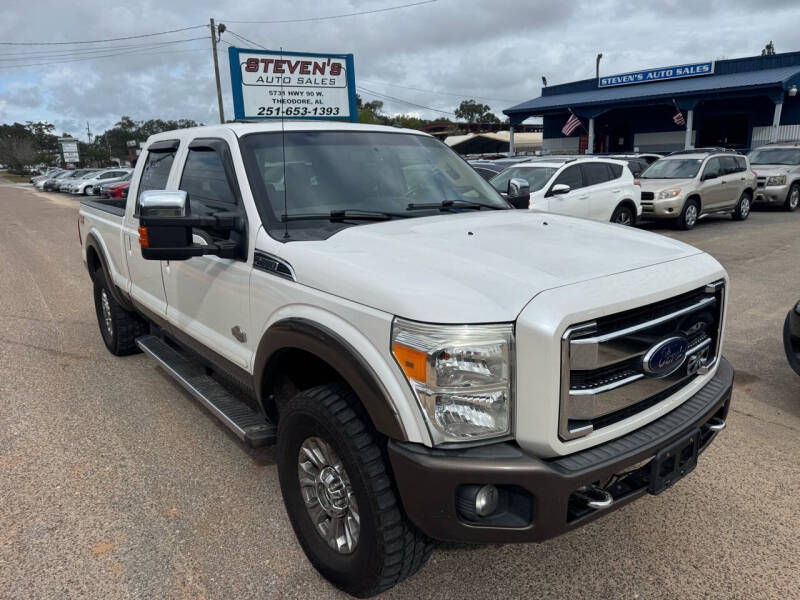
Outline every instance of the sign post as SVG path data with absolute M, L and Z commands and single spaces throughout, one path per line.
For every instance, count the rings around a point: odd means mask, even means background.
M 357 122 L 356 96 L 353 54 L 319 54 L 296 52 L 264 50 L 228 47 L 235 116 L 237 120 L 290 118 L 295 119 L 311 119 L 346 120 Z
M 70 164 L 75 164 L 79 162 L 78 141 L 72 138 L 60 138 L 59 141 L 61 147 L 63 162 Z

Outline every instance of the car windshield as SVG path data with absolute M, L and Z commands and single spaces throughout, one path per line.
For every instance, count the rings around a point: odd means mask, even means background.
M 368 221 L 346 218 L 328 218 L 332 212 L 386 218 L 416 217 L 468 210 L 507 209 L 511 206 L 466 162 L 441 142 L 432 137 L 403 133 L 364 131 L 307 131 L 309 132 L 261 133 L 245 136 L 242 141 L 243 156 L 262 221 L 273 236 L 280 239 L 323 239 L 345 227 L 362 224 Z
M 692 178 L 696 176 L 702 163 L 702 159 L 661 159 L 651 164 L 641 175 L 639 179 L 675 179 Z
M 800 165 L 800 148 L 773 148 L 769 149 L 761 149 L 753 151 L 749 154 L 749 158 L 751 165 Z
M 98 175 L 98 172 L 93 171 L 91 172 L 86 173 L 79 178 L 81 179 L 91 179 Z
M 527 180 L 529 184 L 531 193 L 541 189 L 558 169 L 556 167 L 548 166 L 518 166 L 511 167 L 494 177 L 490 181 L 491 185 L 499 192 L 506 192 L 509 181 L 513 178 L 519 178 Z

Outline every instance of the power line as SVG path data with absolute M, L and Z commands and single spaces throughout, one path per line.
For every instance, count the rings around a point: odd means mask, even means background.
M 316 17 L 282 20 L 256 21 L 240 21 L 226 20 L 225 23 L 242 24 L 276 24 L 295 23 L 317 21 L 338 19 L 368 14 L 372 14 L 397 10 L 405 8 L 429 4 L 436 2 L 438 0 L 424 0 L 417 2 L 383 8 L 336 15 Z
M 447 92 L 439 92 L 419 88 L 404 86 L 383 82 L 360 80 L 363 82 L 372 85 L 381 85 L 426 93 L 433 95 L 458 97 L 463 99 L 469 97 L 481 100 L 512 103 L 516 101 L 506 99 L 475 96 L 474 94 Z
M 205 40 L 205 37 L 197 37 L 178 40 L 143 44 L 136 44 L 90 49 L 92 50 L 73 50 L 55 51 L 10 53 L 0 54 L 0 61 L 39 60 L 79 57 L 84 56 L 91 58 L 89 55 L 105 53 L 111 51 L 137 49 L 152 49 L 199 40 Z
M 97 40 L 86 40 L 67 42 L 0 42 L 0 45 L 19 46 L 61 45 L 88 44 L 135 39 L 157 36 L 207 27 L 204 23 L 203 25 L 194 26 L 159 32 L 122 37 Z
M 365 88 L 362 86 L 357 86 L 358 89 L 372 96 L 388 100 L 415 107 L 448 115 L 455 116 L 455 114 L 451 112 L 442 110 L 419 104 L 384 94 Z
M 263 49 L 267 49 L 266 47 L 261 44 L 260 44 L 242 36 L 229 29 L 226 29 L 226 33 L 230 33 L 231 34 L 237 38 L 245 42 L 259 47 Z

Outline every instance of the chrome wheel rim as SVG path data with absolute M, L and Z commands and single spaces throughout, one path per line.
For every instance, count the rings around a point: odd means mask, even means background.
M 101 307 L 103 315 L 104 324 L 109 335 L 113 335 L 113 326 L 111 310 L 110 303 L 107 292 L 104 288 L 101 292 Z
M 687 226 L 692 227 L 695 223 L 697 219 L 697 207 L 693 204 L 687 207 L 686 210 L 685 219 Z
M 94 194 L 94 190 L 92 186 L 88 186 L 85 190 L 86 195 L 92 195 Z
M 793 209 L 797 208 L 797 207 L 800 202 L 800 187 L 793 187 L 791 191 L 789 203 L 790 208 Z
M 617 216 L 615 220 L 616 223 L 622 225 L 631 225 L 631 217 L 627 211 L 621 211 Z
M 317 437 L 308 437 L 300 447 L 298 458 L 298 475 L 301 494 L 308 513 L 317 532 L 335 552 L 342 554 L 350 554 L 357 548 L 360 530 L 360 516 L 357 503 L 349 477 L 337 453 L 325 440 Z
M 742 217 L 748 216 L 750 211 L 750 202 L 749 198 L 745 196 L 741 201 L 740 208 L 740 213 Z

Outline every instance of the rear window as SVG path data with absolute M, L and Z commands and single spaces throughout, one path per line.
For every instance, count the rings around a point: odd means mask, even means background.
M 586 163 L 581 165 L 583 172 L 584 185 L 588 186 L 601 184 L 607 182 L 611 178 L 611 174 L 605 163 L 599 162 L 597 163 Z
M 621 165 L 609 163 L 606 163 L 607 168 L 611 171 L 611 179 L 616 179 L 621 177 L 623 169 Z

